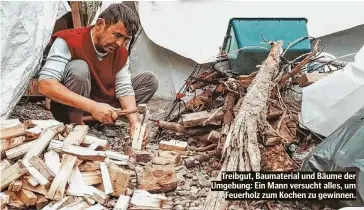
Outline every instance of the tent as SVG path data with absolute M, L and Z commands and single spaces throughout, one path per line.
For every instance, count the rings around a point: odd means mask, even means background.
M 159 89 L 155 95 L 163 97 L 175 97 L 176 92 L 182 87 L 184 81 L 192 70 L 196 63 L 207 63 L 212 62 L 223 41 L 229 19 L 233 17 L 306 17 L 308 21 L 308 29 L 311 36 L 328 36 L 333 33 L 354 27 L 364 23 L 362 10 L 364 2 L 317 2 L 313 3 L 303 2 L 210 2 L 178 1 L 168 2 L 144 1 L 140 2 L 124 2 L 129 5 L 139 14 L 143 30 L 137 40 L 131 53 L 131 71 L 135 73 L 146 71 L 152 71 L 157 74 L 159 81 Z M 1 23 L 2 40 L 1 45 L 2 60 L 1 79 L 1 119 L 6 119 L 22 95 L 29 81 L 39 68 L 42 52 L 49 40 L 56 19 L 66 12 L 70 10 L 66 2 L 1 2 L 1 20 L 8 20 Z M 350 45 L 353 49 L 346 49 L 352 52 L 357 52 L 358 43 L 363 41 L 359 33 L 350 39 L 354 43 Z M 331 46 L 332 50 L 331 54 L 340 53 L 343 49 L 334 42 Z M 105 1 L 100 9 L 101 12 L 110 2 Z M 343 16 L 338 14 L 344 10 L 350 11 Z M 330 12 L 321 14 L 330 7 Z M 328 40 L 332 40 L 329 36 Z

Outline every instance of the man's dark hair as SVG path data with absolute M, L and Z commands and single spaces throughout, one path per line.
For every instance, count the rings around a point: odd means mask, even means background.
M 116 23 L 121 20 L 128 31 L 128 33 L 134 36 L 137 32 L 139 28 L 139 19 L 137 15 L 128 7 L 121 3 L 117 4 L 112 4 L 102 12 L 99 16 L 99 18 L 101 18 L 105 20 L 107 26 L 109 26 Z

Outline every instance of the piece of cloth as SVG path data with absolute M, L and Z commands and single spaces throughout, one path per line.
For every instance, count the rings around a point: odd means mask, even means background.
M 98 101 L 106 103 L 116 103 L 113 101 L 117 100 L 115 93 L 115 87 L 116 75 L 119 70 L 125 65 L 128 57 L 128 53 L 126 47 L 120 47 L 112 53 L 108 53 L 103 59 L 102 61 L 98 60 L 96 54 L 95 47 L 92 40 L 91 33 L 93 26 L 89 26 L 91 27 L 86 27 L 73 29 L 69 29 L 57 32 L 51 37 L 54 39 L 60 37 L 66 41 L 69 50 L 71 54 L 71 60 L 82 59 L 88 64 L 92 82 L 91 85 L 91 98 Z
M 90 98 L 91 86 L 91 76 L 89 72 L 89 68 L 86 62 L 82 60 L 73 60 L 66 65 L 64 75 L 65 73 L 65 78 L 62 84 L 70 90 L 85 97 Z M 135 93 L 136 103 L 138 104 L 147 103 L 151 99 L 158 88 L 158 80 L 153 72 L 146 72 L 136 75 L 131 80 L 133 89 Z M 71 123 L 69 119 L 69 112 L 82 112 L 84 111 L 75 108 L 52 101 L 51 102 L 51 111 L 55 119 L 59 121 L 67 124 Z M 118 103 L 109 104 L 116 108 L 121 108 L 119 101 Z M 89 113 L 85 113 L 85 115 L 89 115 Z

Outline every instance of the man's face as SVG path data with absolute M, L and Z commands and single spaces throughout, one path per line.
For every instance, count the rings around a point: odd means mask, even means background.
M 109 27 L 106 26 L 105 21 L 101 19 L 97 21 L 96 28 L 96 34 L 95 38 L 97 39 L 97 43 L 95 43 L 97 50 L 104 53 L 107 52 L 107 53 L 111 53 L 113 52 L 120 47 L 126 47 L 130 41 L 131 37 L 128 33 L 128 32 L 124 25 L 122 21 L 119 21 L 118 23 L 110 25 Z

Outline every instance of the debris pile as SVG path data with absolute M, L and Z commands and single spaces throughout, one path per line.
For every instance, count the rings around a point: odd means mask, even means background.
M 145 170 L 136 170 L 136 161 L 150 162 L 152 158 L 146 151 L 138 151 L 130 147 L 126 148 L 127 155 L 111 150 L 107 141 L 88 134 L 89 125 L 65 125 L 54 120 L 28 120 L 22 123 L 18 120 L 8 120 L 8 125 L 2 125 L 1 134 L 1 208 L 27 209 L 32 208 L 49 210 L 64 209 L 136 209 L 171 208 L 171 204 L 164 195 L 155 193 L 171 191 L 177 187 L 176 176 L 173 165 L 178 164 L 181 160 L 179 155 L 172 152 L 162 152 L 152 160 L 157 162 L 172 163 L 172 166 L 167 167 L 147 165 Z

